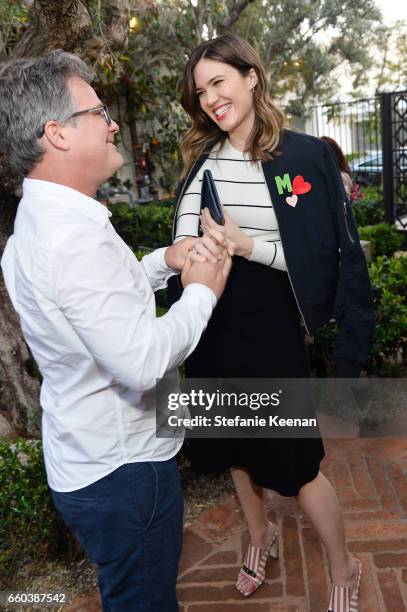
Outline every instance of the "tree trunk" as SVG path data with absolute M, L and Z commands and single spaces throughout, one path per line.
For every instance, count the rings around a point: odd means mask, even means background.
M 129 23 L 130 9 L 130 0 L 106 0 L 103 4 L 106 17 L 103 26 L 101 15 L 95 15 L 98 25 L 97 34 L 93 33 L 90 8 L 95 5 L 85 0 L 60 0 L 53 2 L 46 0 L 34 0 L 31 13 L 31 24 L 8 56 L 12 57 L 41 56 L 53 49 L 59 48 L 76 53 L 90 63 L 103 63 L 104 59 L 116 50 L 126 46 Z M 39 401 L 39 377 L 35 375 L 36 367 L 21 333 L 19 319 L 11 304 L 0 272 L 0 436 L 7 434 L 34 435 L 38 433 L 40 408 Z M 18 199 L 15 194 L 18 181 L 12 176 L 5 160 L 0 157 L 0 258 L 3 252 L 7 239 L 12 232 Z M 0 55 L 4 50 L 4 43 L 0 38 Z M 13 428 L 6 431 L 7 422 Z
M 6 290 L 2 274 L 0 274 L 0 417 L 0 436 L 8 434 L 35 435 L 39 434 L 39 417 L 40 413 L 39 394 L 40 382 L 34 375 L 35 367 L 31 355 L 21 334 L 19 318 L 11 303 Z M 5 203 L 3 195 L 0 205 L 0 257 L 2 256 L 7 239 L 11 232 L 17 206 L 17 197 L 10 196 Z M 12 426 L 11 432 L 4 429 L 4 419 Z
M 130 11 L 130 5 L 129 0 L 106 0 L 103 5 L 109 20 L 103 32 L 100 15 L 96 15 L 98 26 L 97 34 L 93 33 L 92 22 L 89 7 L 90 2 L 83 0 L 58 0 L 58 2 L 49 2 L 49 0 L 34 0 L 31 25 L 14 47 L 12 57 L 41 56 L 53 49 L 62 49 L 79 55 L 84 59 L 90 62 L 101 62 L 114 51 L 126 46 L 129 25 Z

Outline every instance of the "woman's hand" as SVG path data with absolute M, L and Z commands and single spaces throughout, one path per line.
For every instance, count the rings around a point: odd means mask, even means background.
M 216 223 L 212 218 L 207 208 L 204 209 L 201 214 L 201 224 L 205 235 L 210 234 L 210 230 L 216 230 L 222 232 L 227 241 L 226 244 L 233 243 L 233 249 L 235 254 L 249 259 L 252 253 L 253 247 L 253 239 L 249 238 L 230 217 L 224 207 L 222 207 L 225 220 L 225 225 L 222 226 Z
M 215 263 L 226 255 L 233 256 L 235 246 L 232 242 L 227 240 L 217 224 L 217 228 L 210 228 L 202 237 L 195 239 L 195 243 L 192 247 L 190 255 L 193 261 L 201 262 L 208 260 Z
M 224 248 L 230 256 L 234 254 L 234 245 L 229 241 L 228 243 L 223 233 L 218 229 L 220 226 L 209 230 L 207 234 L 199 238 L 195 237 L 187 237 L 168 247 L 165 252 L 165 261 L 168 266 L 177 272 L 182 270 L 189 255 L 193 261 L 202 262 L 208 260 L 215 263 L 223 257 Z

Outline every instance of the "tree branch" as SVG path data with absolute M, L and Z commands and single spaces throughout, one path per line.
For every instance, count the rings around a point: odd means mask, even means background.
M 4 41 L 1 30 L 0 33 L 0 62 L 2 58 L 6 56 L 6 49 Z
M 108 0 L 106 9 L 109 17 L 109 22 L 105 36 L 109 42 L 109 44 L 112 49 L 116 49 L 127 46 L 128 33 L 129 29 L 130 11 L 130 4 L 129 0 Z
M 209 40 L 213 38 L 213 24 L 212 5 L 212 1 L 210 0 L 206 0 L 206 18 L 208 30 L 208 38 Z
M 240 0 L 235 6 L 232 10 L 227 18 L 220 23 L 220 32 L 230 29 L 236 22 L 239 18 L 242 12 L 246 9 L 248 5 L 254 2 L 256 0 Z

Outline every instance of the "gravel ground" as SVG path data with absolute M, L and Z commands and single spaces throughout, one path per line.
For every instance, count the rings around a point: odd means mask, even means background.
M 68 601 L 74 596 L 97 587 L 97 580 L 95 567 L 85 556 L 69 564 L 60 562 L 37 562 L 28 564 L 19 572 L 16 583 L 12 590 L 35 593 L 49 593 L 68 592 L 69 596 Z M 185 503 L 184 516 L 184 526 L 188 526 L 200 513 L 212 505 L 220 502 L 227 494 L 233 490 L 233 484 L 229 474 L 197 476 L 193 474 L 185 457 L 181 455 L 179 459 L 179 464 L 182 477 Z M 41 609 L 48 609 L 57 612 L 63 612 L 64 607 L 50 607 L 43 604 L 39 607 L 18 606 L 14 604 L 3 609 L 15 612 L 28 612 Z M 0 588 L 7 589 L 3 586 Z

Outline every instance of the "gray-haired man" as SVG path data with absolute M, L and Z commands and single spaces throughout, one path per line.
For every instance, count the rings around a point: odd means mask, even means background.
M 194 348 L 224 287 L 230 266 L 230 257 L 224 252 L 221 260 L 192 262 L 187 254 L 193 243 L 193 238 L 150 254 L 139 263 L 111 226 L 108 209 L 93 198 L 99 185 L 109 178 L 124 162 L 113 141 L 119 129 L 89 83 L 92 78 L 85 64 L 77 57 L 57 50 L 42 59 L 10 61 L 0 69 L 0 150 L 25 178 L 13 235 L 8 241 L 1 263 L 11 300 L 21 319 L 23 333 L 42 372 L 43 442 L 47 476 L 56 506 L 99 569 L 100 588 L 105 612 L 172 612 L 178 609 L 175 586 L 182 534 L 182 496 L 174 456 L 180 447 L 181 441 L 155 438 L 154 386 L 157 378 L 176 372 L 176 368 Z M 163 318 L 156 319 L 154 291 L 165 286 L 169 275 L 183 268 L 184 295 Z M 216 244 L 206 242 L 207 247 L 217 252 Z

